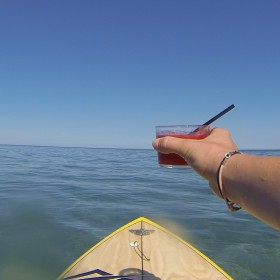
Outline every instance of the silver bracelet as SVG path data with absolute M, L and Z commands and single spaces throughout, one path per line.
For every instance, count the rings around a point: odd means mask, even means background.
M 237 154 L 241 154 L 241 152 L 237 151 L 232 151 L 227 153 L 226 153 L 223 159 L 220 164 L 217 174 L 217 182 L 218 188 L 222 198 L 225 200 L 226 204 L 230 210 L 234 212 L 239 210 L 242 208 L 226 198 L 222 181 L 222 175 L 223 169 L 228 159 L 232 156 Z

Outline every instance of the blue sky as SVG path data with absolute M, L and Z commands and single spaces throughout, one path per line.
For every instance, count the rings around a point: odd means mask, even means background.
M 59 1 L 1 0 L 0 7 L 0 144 L 13 144 L 132 148 L 151 148 L 155 125 L 174 124 L 200 124 L 233 103 L 237 107 L 214 124 L 228 128 L 240 149 L 280 148 L 280 110 L 280 1 L 240 0 L 233 1 L 221 0 L 107 0 Z

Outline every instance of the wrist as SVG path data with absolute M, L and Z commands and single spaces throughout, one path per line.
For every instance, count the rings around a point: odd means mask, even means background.
M 218 178 L 218 174 L 221 164 L 225 157 L 225 155 L 228 151 L 225 150 L 215 154 L 217 155 L 216 156 L 215 159 L 212 163 L 212 170 L 210 173 L 209 183 L 212 191 L 215 195 L 222 199 L 223 199 L 223 197 L 220 190 L 217 178 Z
M 231 151 L 225 154 L 219 166 L 217 173 L 216 182 L 220 197 L 225 200 L 226 204 L 231 211 L 236 211 L 241 209 L 241 208 L 229 199 L 227 194 L 226 193 L 226 188 L 223 181 L 223 174 L 224 168 L 231 157 L 242 153 L 234 149 L 234 151 Z

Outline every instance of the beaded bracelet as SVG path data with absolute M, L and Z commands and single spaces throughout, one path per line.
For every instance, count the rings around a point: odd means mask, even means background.
M 224 190 L 222 180 L 222 175 L 223 169 L 228 159 L 232 156 L 236 154 L 241 154 L 241 152 L 237 151 L 233 151 L 226 153 L 223 159 L 220 164 L 217 174 L 217 182 L 218 188 L 222 198 L 225 200 L 226 204 L 230 210 L 234 212 L 239 210 L 242 208 L 233 202 L 229 201 L 226 197 L 224 193 Z

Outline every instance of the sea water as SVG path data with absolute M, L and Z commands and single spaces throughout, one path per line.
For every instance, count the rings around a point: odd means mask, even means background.
M 56 278 L 66 267 L 98 241 L 127 222 L 140 216 L 144 216 L 157 222 L 167 221 L 179 228 L 182 237 L 192 244 L 214 261 L 235 279 L 280 279 L 280 233 L 241 210 L 236 213 L 229 212 L 223 201 L 214 196 L 209 188 L 208 183 L 190 169 L 182 170 L 160 168 L 157 163 L 157 156 L 154 150 L 72 148 L 0 145 L 0 279 L 41 280 L 51 280 Z M 280 151 L 248 151 L 246 152 L 264 155 L 280 155 Z

